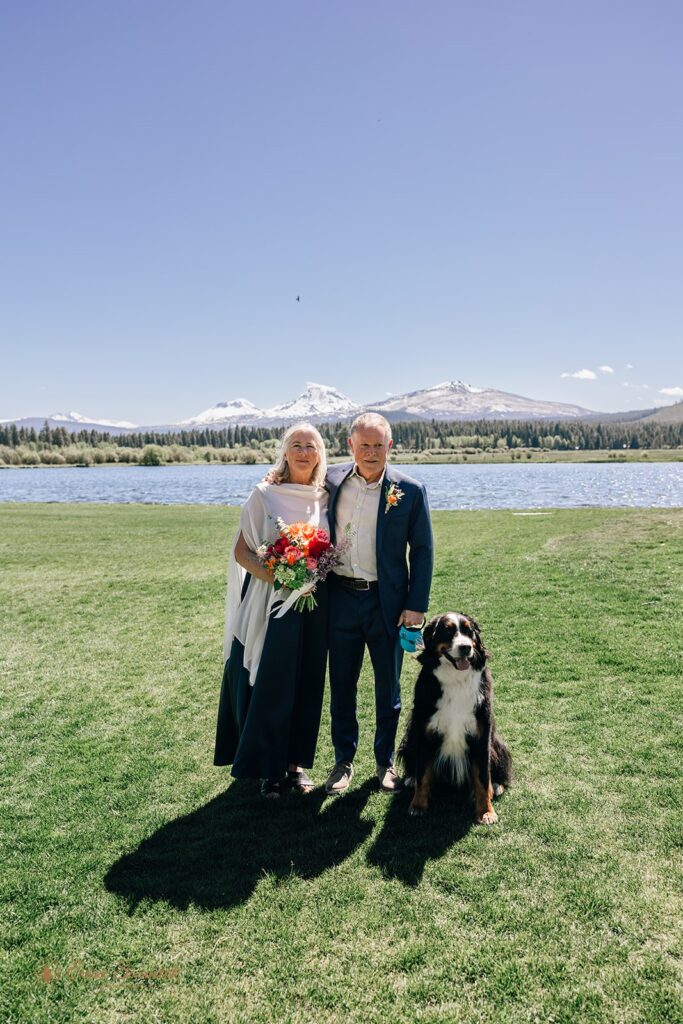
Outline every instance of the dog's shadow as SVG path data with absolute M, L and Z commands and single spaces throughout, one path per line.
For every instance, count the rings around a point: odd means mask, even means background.
M 348 858 L 370 836 L 374 823 L 361 817 L 372 790 L 371 782 L 352 790 L 342 798 L 326 799 L 322 790 L 306 796 L 290 793 L 277 800 L 266 800 L 259 797 L 258 782 L 232 782 L 227 790 L 201 808 L 162 827 L 112 865 L 104 879 L 106 888 L 126 899 L 131 913 L 142 900 L 162 900 L 182 910 L 191 905 L 212 909 L 231 907 L 248 899 L 263 876 L 314 878 Z
M 379 867 L 385 877 L 398 879 L 407 886 L 414 887 L 419 884 L 428 861 L 437 860 L 466 835 L 473 826 L 472 810 L 465 795 L 447 786 L 435 786 L 428 812 L 423 815 L 413 817 L 409 815 L 408 808 L 412 795 L 412 789 L 391 798 L 391 804 L 379 832 L 371 844 L 367 857 L 369 863 Z

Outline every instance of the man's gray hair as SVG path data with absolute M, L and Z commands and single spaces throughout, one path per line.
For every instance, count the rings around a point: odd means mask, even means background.
M 350 434 L 366 428 L 379 428 L 384 430 L 387 442 L 392 439 L 392 433 L 391 426 L 388 420 L 380 414 L 372 412 L 365 412 L 356 417 L 352 423 L 350 429 Z

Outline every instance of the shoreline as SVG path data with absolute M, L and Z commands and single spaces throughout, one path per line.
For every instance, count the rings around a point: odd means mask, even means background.
M 520 448 L 503 450 L 499 452 L 436 452 L 427 456 L 422 453 L 403 453 L 389 460 L 389 464 L 405 466 L 424 465 L 501 465 L 539 463 L 549 464 L 614 463 L 683 462 L 683 449 L 649 449 L 557 451 Z M 245 462 L 223 462 L 219 459 L 208 461 L 202 458 L 190 461 L 168 461 L 156 466 L 142 465 L 136 462 L 75 463 L 58 465 L 46 463 L 24 465 L 0 464 L 0 470 L 64 470 L 85 468 L 95 470 L 106 468 L 136 468 L 155 469 L 167 467 L 200 466 L 221 466 L 225 468 L 261 465 L 265 467 L 273 464 L 269 461 Z M 329 465 L 349 461 L 348 456 L 334 456 L 328 459 Z

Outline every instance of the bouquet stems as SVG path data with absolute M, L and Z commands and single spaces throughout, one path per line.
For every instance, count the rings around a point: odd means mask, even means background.
M 303 612 L 304 610 L 311 611 L 317 606 L 317 602 L 314 597 L 313 593 L 307 593 L 307 594 L 300 596 L 294 604 L 295 611 Z

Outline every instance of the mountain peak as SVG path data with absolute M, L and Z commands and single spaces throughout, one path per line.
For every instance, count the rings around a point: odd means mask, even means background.
M 242 398 L 237 398 L 230 400 L 218 402 L 215 406 L 205 410 L 196 416 L 180 422 L 180 426 L 194 427 L 215 424 L 221 424 L 226 425 L 232 423 L 246 424 L 259 419 L 265 414 L 249 400 Z
M 476 394 L 481 393 L 483 389 L 475 387 L 460 380 L 453 380 L 449 381 L 444 381 L 424 390 L 429 393 L 440 392 L 458 394 Z
M 88 418 L 74 411 L 70 411 L 66 412 L 58 412 L 50 415 L 48 418 L 56 421 L 84 423 L 92 421 Z
M 79 424 L 87 429 L 91 429 L 99 427 L 110 427 L 130 429 L 137 429 L 137 425 L 127 421 L 113 421 L 84 416 L 76 411 L 69 411 L 64 413 L 58 412 L 51 415 L 45 418 L 51 423 L 62 424 Z
M 296 398 L 267 410 L 265 416 L 277 422 L 300 419 L 322 422 L 334 417 L 343 418 L 360 412 L 361 407 L 337 389 L 329 385 L 307 382 L 305 390 Z
M 371 405 L 372 409 L 395 421 L 403 419 L 428 419 L 445 420 L 575 418 L 592 415 L 590 410 L 564 403 L 539 401 L 489 388 L 478 388 L 458 380 L 443 382 L 432 387 L 395 396 Z

